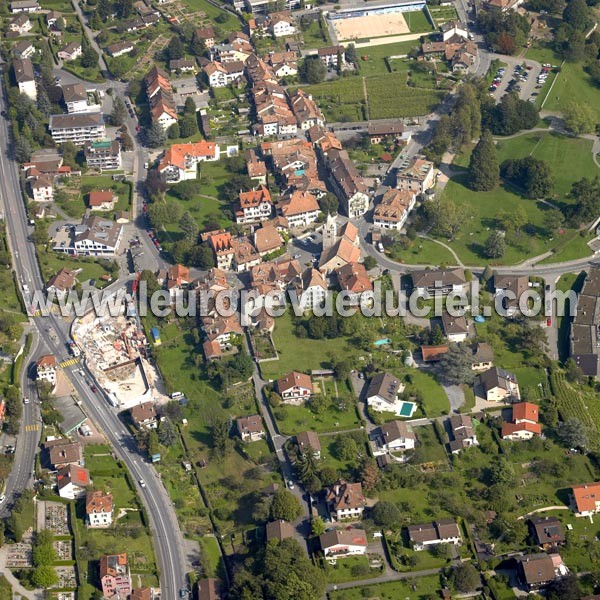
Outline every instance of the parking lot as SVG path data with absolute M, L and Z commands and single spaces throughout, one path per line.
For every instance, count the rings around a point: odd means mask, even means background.
M 538 63 L 522 59 L 503 56 L 501 59 L 508 66 L 499 68 L 494 75 L 494 79 L 488 90 L 491 96 L 499 101 L 506 92 L 516 92 L 521 99 L 534 102 L 541 91 L 548 75 L 550 69 L 550 65 L 543 67 Z

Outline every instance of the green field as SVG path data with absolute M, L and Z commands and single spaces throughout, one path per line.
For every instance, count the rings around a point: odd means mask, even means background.
M 409 28 L 411 33 L 424 33 L 434 30 L 431 23 L 423 10 L 418 11 L 412 11 L 403 13 L 406 22 Z
M 363 82 L 361 78 L 351 76 L 333 81 L 314 85 L 310 85 L 302 88 L 305 92 L 312 94 L 328 121 L 333 122 L 356 121 L 360 121 L 364 119 L 364 109 L 365 101 L 363 87 Z
M 441 589 L 439 578 L 436 574 L 431 576 L 412 578 L 409 580 L 378 584 L 361 587 L 355 587 L 348 589 L 337 591 L 329 592 L 329 597 L 333 600 L 363 600 L 366 598 L 378 598 L 381 600 L 399 600 L 407 598 L 416 598 L 437 597 Z
M 559 197 L 564 202 L 573 202 L 573 199 L 567 198 L 566 194 L 570 191 L 572 183 L 585 177 L 592 178 L 600 172 L 593 160 L 592 153 L 593 140 L 568 137 L 549 131 L 545 133 L 526 134 L 507 140 L 497 139 L 498 158 L 500 162 L 509 158 L 519 158 L 527 156 L 533 156 L 538 159 L 546 161 L 551 167 L 555 182 L 555 197 Z
M 400 42 L 357 49 L 358 64 L 360 73 L 365 76 L 377 75 L 389 73 L 389 69 L 386 63 L 386 58 L 402 56 L 407 55 L 411 50 L 419 45 L 418 39 L 413 41 Z M 406 71 L 409 67 L 409 62 L 401 63 L 406 65 Z
M 446 22 L 458 19 L 458 16 L 456 10 L 453 6 L 428 6 L 429 11 L 437 25 L 441 25 Z
M 273 412 L 277 422 L 279 431 L 286 435 L 293 435 L 300 432 L 310 430 L 320 433 L 324 432 L 339 431 L 357 428 L 361 425 L 357 414 L 355 404 L 351 403 L 347 403 L 345 410 L 339 411 L 335 405 L 331 405 L 326 411 L 320 414 L 313 413 L 308 406 L 296 406 L 282 405 L 274 409 Z
M 413 264 L 417 264 L 439 265 L 443 263 L 452 264 L 456 262 L 451 253 L 444 247 L 429 239 L 417 238 L 409 249 L 403 250 L 394 248 L 390 254 L 393 259 L 402 263 Z

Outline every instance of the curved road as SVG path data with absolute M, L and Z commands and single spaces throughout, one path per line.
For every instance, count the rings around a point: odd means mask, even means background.
M 139 456 L 133 439 L 123 426 L 115 410 L 110 407 L 105 398 L 92 393 L 91 389 L 72 374 L 75 369 L 71 367 L 65 371 L 71 375 L 72 382 L 88 414 L 102 429 L 113 447 L 115 454 L 122 460 L 138 482 L 138 492 L 148 512 L 160 576 L 162 596 L 166 600 L 177 599 L 179 589 L 187 586 L 183 539 L 173 506 L 153 467 Z M 29 241 L 25 207 L 21 195 L 17 165 L 10 160 L 9 130 L 6 119 L 0 119 L 0 194 L 3 200 L 7 229 L 7 236 L 19 282 L 27 284 L 31 291 L 42 290 L 44 283 L 41 277 L 34 245 Z M 54 353 L 60 362 L 67 357 L 68 325 L 62 318 L 52 316 L 31 318 L 31 322 L 37 330 L 40 340 L 34 337 L 35 351 L 42 351 L 42 344 L 47 352 Z M 30 484 L 39 433 L 30 436 L 26 431 L 17 444 L 19 455 L 9 481 L 11 497 L 19 493 Z M 25 406 L 24 426 L 37 418 L 35 405 L 31 404 Z M 5 99 L 2 95 L 0 102 L 0 107 L 6 110 Z M 145 486 L 141 486 L 138 480 L 144 480 Z M 32 389 L 27 382 L 24 389 Z

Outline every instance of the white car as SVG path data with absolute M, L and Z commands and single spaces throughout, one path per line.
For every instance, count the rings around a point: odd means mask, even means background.
M 294 483 L 291 479 L 290 481 L 289 479 L 288 484 L 289 489 L 294 489 Z
M 140 487 L 145 488 L 146 486 L 145 481 L 142 479 L 140 479 L 139 482 Z
M 25 397 L 23 399 L 23 403 L 25 404 L 29 404 L 30 401 L 29 398 Z
M 0 504 L 1 504 L 5 501 L 6 497 L 3 493 L 1 496 L 0 494 Z

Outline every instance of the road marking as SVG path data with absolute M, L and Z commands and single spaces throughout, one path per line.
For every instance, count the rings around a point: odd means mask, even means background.
M 39 431 L 41 428 L 40 424 L 33 424 L 31 425 L 26 425 L 25 430 L 26 432 Z
M 79 357 L 73 357 L 75 358 L 68 359 L 60 363 L 60 367 L 64 368 L 70 366 L 72 366 L 78 363 L 79 363 L 80 359 Z

